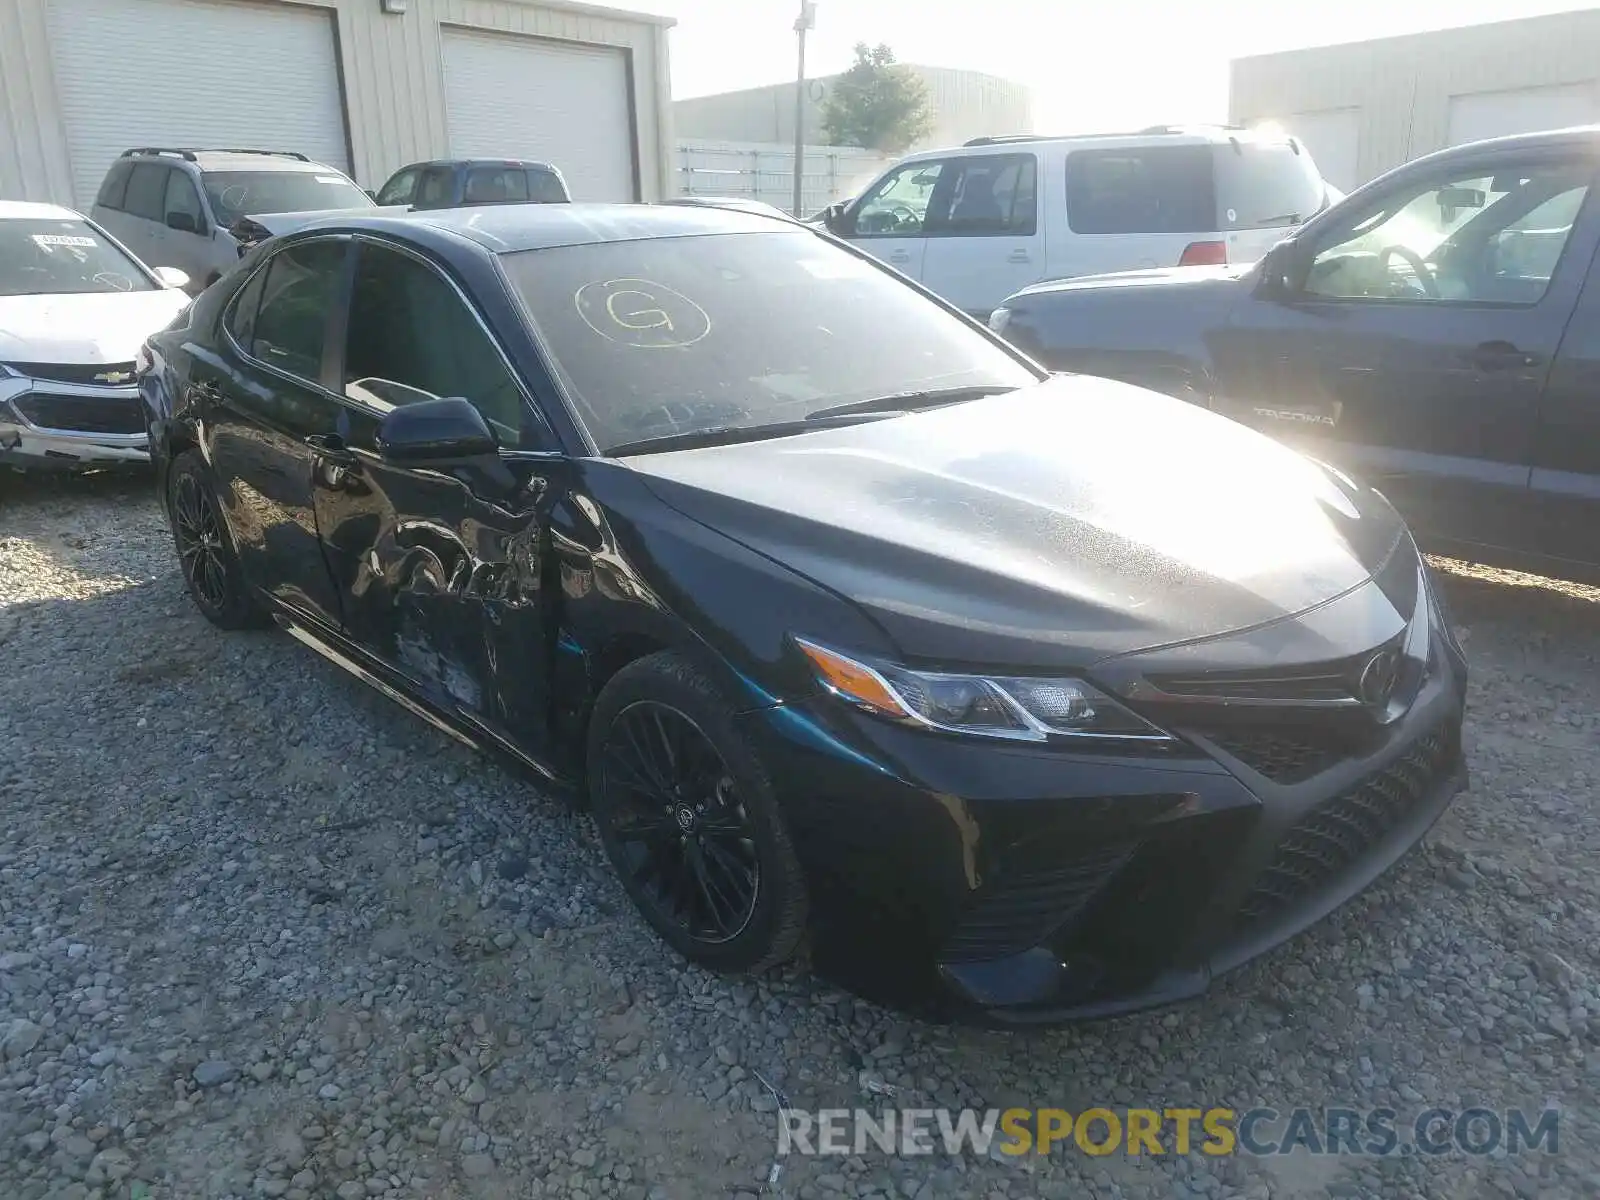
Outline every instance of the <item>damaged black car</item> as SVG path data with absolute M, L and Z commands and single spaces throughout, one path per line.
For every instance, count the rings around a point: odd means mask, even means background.
M 714 970 L 762 970 L 808 949 L 818 970 L 887 1003 L 999 1023 L 1040 1023 L 1126 1011 L 1199 995 L 1212 978 L 1292 936 L 1361 890 L 1412 847 L 1461 787 L 1465 663 L 1413 538 L 1382 495 L 1221 416 L 1122 383 L 1050 374 L 944 303 L 819 230 L 711 207 L 561 205 L 393 216 L 347 213 L 267 243 L 195 303 L 184 326 L 156 335 L 140 381 L 177 554 L 194 604 L 223 629 L 274 623 L 437 726 L 516 760 L 591 808 L 606 851 L 642 917 L 680 954 Z

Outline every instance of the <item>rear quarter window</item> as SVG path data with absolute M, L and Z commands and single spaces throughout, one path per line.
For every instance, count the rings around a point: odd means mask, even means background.
M 1086 235 L 1171 233 L 1188 234 L 1215 231 L 1218 216 L 1211 146 L 1153 146 L 1076 150 L 1068 153 L 1065 164 L 1068 226 L 1073 232 Z
M 122 159 L 112 166 L 103 182 L 96 200 L 96 205 L 118 211 L 123 208 L 132 163 Z
M 128 181 L 123 208 L 130 215 L 159 222 L 164 220 L 163 205 L 169 169 L 162 165 L 141 162 L 134 165 Z

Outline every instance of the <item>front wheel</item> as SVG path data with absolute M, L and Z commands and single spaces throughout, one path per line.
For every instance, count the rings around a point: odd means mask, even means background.
M 175 458 L 169 474 L 168 509 L 186 590 L 203 615 L 220 628 L 228 630 L 262 627 L 270 620 L 249 590 L 212 484 L 207 464 L 197 451 L 189 450 Z
M 763 763 L 736 726 L 734 708 L 681 656 L 666 651 L 629 664 L 606 685 L 597 702 L 588 737 L 588 787 L 601 840 L 631 899 L 664 940 L 686 958 L 708 968 L 726 971 L 761 971 L 793 957 L 804 934 L 808 904 L 804 880 Z

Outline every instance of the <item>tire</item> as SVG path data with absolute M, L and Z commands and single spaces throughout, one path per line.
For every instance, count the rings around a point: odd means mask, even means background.
M 795 956 L 806 931 L 808 900 L 803 874 L 781 815 L 767 769 L 736 725 L 734 708 L 687 660 L 672 652 L 661 652 L 633 662 L 610 679 L 598 698 L 589 726 L 587 753 L 589 799 L 602 843 L 629 897 L 656 932 L 679 954 L 702 967 L 725 972 L 761 972 Z M 677 788 L 646 764 L 642 746 L 654 747 L 656 762 L 681 764 Z M 753 895 L 744 897 L 745 875 L 753 875 Z
M 209 468 L 197 450 L 187 450 L 174 460 L 168 473 L 167 509 L 186 590 L 203 615 L 215 626 L 228 631 L 265 627 L 271 620 L 246 584 L 231 534 L 221 512 Z

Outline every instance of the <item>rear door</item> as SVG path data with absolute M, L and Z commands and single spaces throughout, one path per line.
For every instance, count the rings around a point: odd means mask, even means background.
M 1397 182 L 1316 233 L 1301 255 L 1305 273 L 1278 299 L 1255 298 L 1239 306 L 1212 345 L 1219 373 L 1216 408 L 1331 459 L 1384 490 L 1420 532 L 1449 540 L 1515 546 L 1528 519 L 1529 485 L 1540 396 L 1597 241 L 1593 215 L 1584 205 L 1594 167 L 1576 154 L 1451 161 Z M 1537 254 L 1524 243 L 1535 226 Z
M 921 280 L 927 241 L 925 226 L 934 194 L 949 165 L 948 161 L 920 160 L 895 166 L 867 189 L 848 213 L 841 235 L 858 245 L 861 249 L 913 279 Z
M 1562 560 L 1562 568 L 1570 574 L 1580 574 L 1570 564 L 1584 564 L 1590 577 L 1600 570 L 1600 255 L 1592 256 L 1584 289 L 1566 333 L 1544 393 L 1534 445 L 1531 493 L 1535 522 L 1523 547 Z
M 194 181 L 186 172 L 169 168 L 163 203 L 165 229 L 162 233 L 164 258 L 149 265 L 172 266 L 185 271 L 197 285 L 208 279 L 212 271 L 212 231 Z
M 463 293 L 439 266 L 407 249 L 380 241 L 360 241 L 339 375 L 342 396 L 338 442 L 330 451 L 316 494 L 318 524 L 341 599 L 347 635 L 445 711 L 511 736 L 526 750 L 538 754 L 545 743 L 548 661 L 541 593 L 543 550 L 541 524 L 551 495 L 545 472 L 558 460 L 520 452 L 548 448 L 549 440 L 506 357 Z M 454 464 L 448 469 L 388 463 L 378 452 L 375 437 L 384 415 L 398 406 L 446 396 L 464 396 L 480 410 L 508 454 L 489 462 Z
M 1033 152 L 962 157 L 949 160 L 934 191 L 925 223 L 926 241 L 921 282 L 965 311 L 984 318 L 1010 294 L 1043 278 L 1046 260 L 1043 229 L 1038 218 L 1038 158 Z
M 168 177 L 171 172 L 168 165 L 157 160 L 134 160 L 131 165 L 119 210 L 107 214 L 106 226 L 112 234 L 147 265 L 166 265 L 164 257 L 166 250 L 164 210 Z
M 320 447 L 337 427 L 339 404 L 330 387 L 328 348 L 345 279 L 348 239 L 321 238 L 287 245 L 269 258 L 237 293 L 223 316 L 224 332 L 214 353 L 194 346 L 190 385 L 205 416 L 204 429 L 220 495 L 246 577 L 300 618 L 337 630 L 341 611 L 319 544 L 313 497 Z

